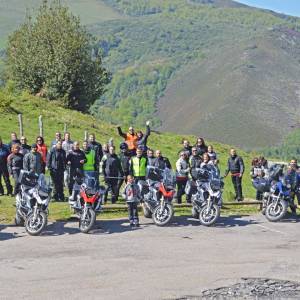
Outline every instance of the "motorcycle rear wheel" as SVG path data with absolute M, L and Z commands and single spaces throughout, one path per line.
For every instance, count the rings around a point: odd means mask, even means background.
M 36 236 L 40 234 L 47 224 L 47 214 L 41 211 L 37 214 L 37 217 L 35 221 L 34 220 L 34 214 L 32 213 L 30 213 L 27 217 L 25 221 L 25 228 L 27 233 L 32 236 Z
M 174 213 L 173 207 L 171 204 L 167 203 L 166 203 L 162 210 L 160 205 L 155 208 L 152 215 L 152 218 L 154 222 L 157 226 L 163 226 L 170 222 L 171 219 Z
M 83 218 L 84 214 L 82 210 L 82 212 L 80 215 L 79 224 L 79 228 L 82 233 L 88 233 L 92 228 L 96 220 L 96 214 L 94 210 L 90 208 L 88 208 L 86 213 L 85 218 Z
M 272 203 L 266 207 L 265 215 L 268 221 L 272 222 L 276 222 L 282 219 L 286 215 L 288 206 L 286 202 L 287 201 L 281 200 L 277 203 L 277 205 L 276 207 L 274 203 Z
M 202 225 L 207 226 L 211 226 L 215 224 L 220 215 L 220 208 L 218 205 L 214 204 L 212 204 L 211 208 L 207 213 L 207 204 L 205 204 L 201 209 L 199 213 L 199 220 Z

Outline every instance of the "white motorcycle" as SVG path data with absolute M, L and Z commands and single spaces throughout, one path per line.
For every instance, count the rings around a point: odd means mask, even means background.
M 185 192 L 191 196 L 192 206 L 192 217 L 199 219 L 200 223 L 205 226 L 210 226 L 215 224 L 220 215 L 220 211 L 222 204 L 222 195 L 224 184 L 222 177 L 220 177 L 219 170 L 213 165 L 209 165 L 195 170 L 194 175 L 195 181 L 190 181 L 187 183 Z
M 26 171 L 22 170 L 19 177 L 19 180 L 21 184 L 21 191 L 17 194 L 16 199 L 16 209 L 15 224 L 18 226 L 25 225 L 25 228 L 28 234 L 35 236 L 40 234 L 47 224 L 48 214 L 48 206 L 51 199 L 51 191 L 50 184 L 46 182 L 44 174 L 39 175 Z

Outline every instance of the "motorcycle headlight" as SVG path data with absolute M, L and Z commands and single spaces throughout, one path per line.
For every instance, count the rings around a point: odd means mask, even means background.
M 289 184 L 288 184 L 285 186 L 289 189 L 291 189 L 291 185 Z

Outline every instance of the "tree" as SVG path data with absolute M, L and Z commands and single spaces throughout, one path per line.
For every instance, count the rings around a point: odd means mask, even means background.
M 28 16 L 25 21 L 9 38 L 7 50 L 7 62 L 8 78 L 14 81 L 19 88 L 29 90 L 30 93 L 37 94 L 50 100 L 57 99 L 62 99 L 65 105 L 82 111 L 86 111 L 92 103 L 104 93 L 105 85 L 110 81 L 110 75 L 102 65 L 101 57 L 99 51 L 93 51 L 93 38 L 80 23 L 79 18 L 71 14 L 68 8 L 62 5 L 59 0 L 55 0 L 49 4 L 46 0 L 38 10 L 36 17 Z

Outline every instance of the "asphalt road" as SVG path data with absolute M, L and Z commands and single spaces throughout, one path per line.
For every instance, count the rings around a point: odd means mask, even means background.
M 113 220 L 97 221 L 96 229 L 88 235 L 79 233 L 77 222 L 49 224 L 42 236 L 32 238 L 26 234 L 24 229 L 11 226 L 0 225 L 0 299 L 131 299 L 172 299 L 190 295 L 200 295 L 204 289 L 220 287 L 238 282 L 243 277 L 261 277 L 300 281 L 300 218 L 290 218 L 278 223 L 269 223 L 260 215 L 246 217 L 222 217 L 215 227 L 207 228 L 200 226 L 196 220 L 176 216 L 170 226 L 161 228 L 157 227 L 148 219 L 141 219 L 142 226 L 135 230 L 130 229 L 126 220 Z

